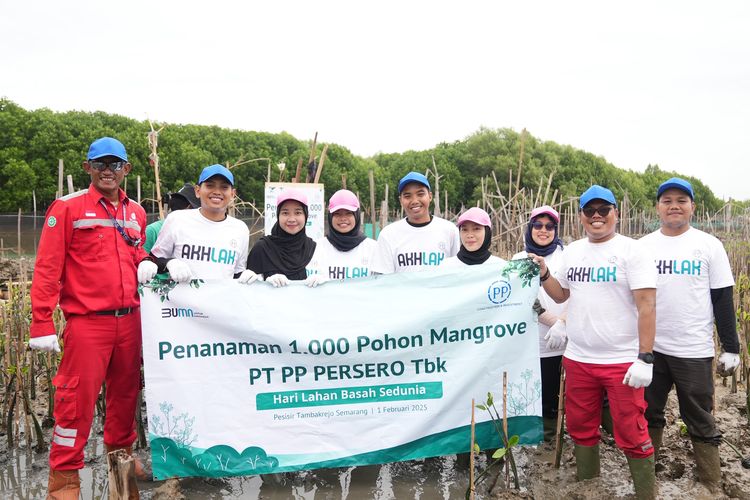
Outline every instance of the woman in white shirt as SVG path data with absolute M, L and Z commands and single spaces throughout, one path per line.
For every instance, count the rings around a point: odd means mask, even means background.
M 544 427 L 544 439 L 550 441 L 555 438 L 557 413 L 559 399 L 560 369 L 566 342 L 565 327 L 565 314 L 567 302 L 558 304 L 548 296 L 544 289 L 540 287 L 538 298 L 544 312 L 539 315 L 539 346 L 541 362 L 542 396 L 542 412 Z M 514 255 L 513 260 L 526 258 L 529 253 L 543 256 L 551 272 L 555 273 L 562 264 L 563 245 L 558 235 L 559 215 L 555 208 L 545 205 L 532 210 L 525 234 L 525 250 Z
M 460 249 L 456 256 L 447 258 L 441 263 L 440 268 L 450 268 L 489 263 L 503 266 L 507 261 L 491 254 L 489 250 L 492 236 L 491 221 L 488 213 L 477 207 L 473 207 L 463 213 L 459 218 L 457 222 L 461 244 Z

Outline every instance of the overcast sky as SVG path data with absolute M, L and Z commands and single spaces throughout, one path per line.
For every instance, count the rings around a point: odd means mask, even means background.
M 290 133 L 300 139 L 310 139 L 317 130 L 320 142 L 335 142 L 360 155 L 427 149 L 440 142 L 460 140 L 482 127 L 526 129 L 536 137 L 587 150 L 623 168 L 641 171 L 650 163 L 702 179 L 719 197 L 750 198 L 750 1 L 633 1 L 629 2 L 523 1 L 299 1 L 269 0 L 261 2 L 128 0 L 123 2 L 67 0 L 0 0 L 0 94 L 28 109 L 103 111 L 162 122 L 208 124 L 247 130 Z

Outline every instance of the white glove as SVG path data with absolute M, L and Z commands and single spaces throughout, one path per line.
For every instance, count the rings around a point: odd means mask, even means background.
M 176 282 L 181 283 L 190 281 L 193 277 L 192 272 L 189 265 L 185 261 L 178 259 L 172 259 L 167 263 L 166 267 L 172 280 Z
M 143 260 L 139 265 L 137 271 L 137 278 L 139 283 L 148 283 L 154 278 L 158 271 L 158 267 L 155 263 L 148 260 Z
M 289 279 L 283 274 L 275 274 L 264 280 L 270 283 L 275 287 L 281 287 L 289 285 Z
M 732 375 L 732 374 L 739 365 L 740 361 L 740 354 L 724 352 L 720 354 L 717 365 L 717 372 L 723 377 L 727 377 Z
M 319 274 L 313 274 L 306 278 L 304 282 L 308 287 L 314 288 L 328 281 L 323 275 L 318 273 Z
M 251 284 L 259 279 L 259 275 L 252 271 L 253 270 L 245 269 L 240 275 L 237 279 L 238 282 L 242 284 L 247 284 L 247 285 Z
M 544 338 L 547 348 L 551 350 L 558 350 L 564 346 L 565 346 L 567 340 L 566 329 L 566 325 L 564 321 L 558 319 L 548 331 Z
M 653 364 L 646 363 L 638 358 L 629 368 L 624 378 L 622 383 L 637 389 L 639 388 L 646 387 L 651 383 L 653 375 Z
M 46 335 L 46 336 L 30 338 L 29 343 L 29 347 L 32 349 L 51 352 L 60 352 L 60 348 L 57 336 L 56 334 Z

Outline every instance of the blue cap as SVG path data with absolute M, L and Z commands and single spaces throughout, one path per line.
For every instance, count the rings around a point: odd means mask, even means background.
M 678 189 L 684 192 L 690 196 L 691 200 L 694 200 L 694 193 L 691 184 L 687 181 L 683 179 L 676 177 L 672 177 L 660 185 L 657 191 L 657 201 L 664 192 L 669 189 Z
M 398 188 L 399 195 L 407 184 L 415 182 L 424 185 L 431 191 L 431 187 L 429 182 L 427 178 L 423 174 L 416 172 L 412 171 L 407 174 L 399 181 Z
M 224 177 L 233 187 L 234 185 L 234 178 L 232 173 L 227 168 L 222 165 L 218 164 L 214 164 L 203 169 L 199 177 L 198 184 L 201 184 L 210 178 L 217 175 Z
M 608 202 L 616 207 L 617 205 L 615 197 L 612 191 L 599 185 L 593 185 L 585 191 L 580 197 L 579 208 L 584 208 L 587 204 L 593 200 L 598 199 Z
M 93 160 L 108 156 L 114 156 L 122 160 L 127 162 L 128 160 L 124 145 L 116 139 L 109 137 L 103 137 L 94 141 L 90 146 L 87 157 L 87 160 Z

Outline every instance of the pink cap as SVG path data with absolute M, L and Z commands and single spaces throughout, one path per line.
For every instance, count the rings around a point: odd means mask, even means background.
M 334 193 L 329 200 L 329 212 L 333 213 L 339 210 L 347 210 L 355 213 L 360 207 L 359 201 L 356 195 L 352 192 L 348 190 L 343 189 Z
M 548 205 L 544 205 L 536 208 L 532 210 L 529 220 L 533 220 L 537 217 L 544 214 L 548 215 L 557 223 L 559 223 L 559 213 L 555 209 Z
M 489 216 L 487 212 L 477 207 L 472 207 L 464 212 L 459 218 L 457 224 L 460 227 L 464 222 L 470 221 L 483 226 L 491 227 L 491 221 Z
M 306 194 L 302 191 L 298 189 L 294 188 L 284 188 L 278 196 L 276 202 L 277 209 L 286 201 L 292 200 L 297 201 L 303 205 L 308 207 L 308 200 Z

